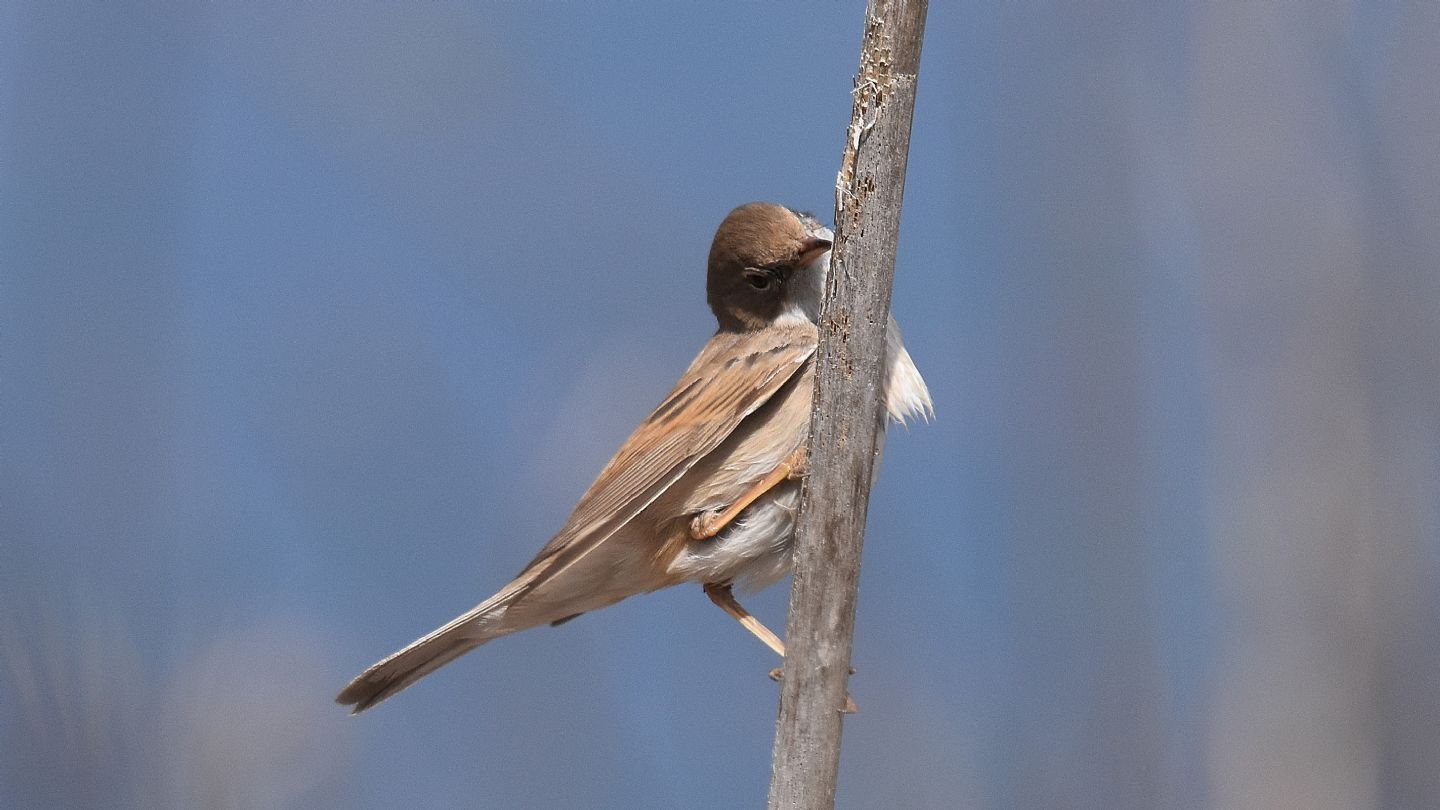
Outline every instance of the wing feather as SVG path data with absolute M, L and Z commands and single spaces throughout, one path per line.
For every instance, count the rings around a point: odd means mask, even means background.
M 534 587 L 580 559 L 640 513 L 692 467 L 696 461 L 717 448 L 745 418 L 763 405 L 812 358 L 817 342 L 817 329 L 806 321 L 749 332 L 720 332 L 706 345 L 668 395 L 629 437 L 579 502 L 561 530 L 520 574 L 527 588 Z

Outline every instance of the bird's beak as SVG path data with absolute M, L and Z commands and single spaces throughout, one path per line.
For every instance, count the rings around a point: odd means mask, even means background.
M 832 242 L 828 239 L 812 236 L 806 238 L 801 244 L 797 267 L 806 267 L 831 248 Z

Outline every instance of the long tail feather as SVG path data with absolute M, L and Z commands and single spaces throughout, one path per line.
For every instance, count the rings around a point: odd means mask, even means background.
M 509 587 L 443 626 L 371 666 L 349 683 L 336 698 L 337 704 L 353 706 L 351 714 L 357 714 L 398 693 L 420 679 L 466 653 L 491 640 L 524 628 L 504 622 L 505 612 L 517 595 L 517 589 Z

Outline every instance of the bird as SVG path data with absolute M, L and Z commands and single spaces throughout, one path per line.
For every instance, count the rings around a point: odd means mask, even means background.
M 358 715 L 462 655 L 496 638 L 541 625 L 557 625 L 635 595 L 689 582 L 699 583 L 712 601 L 783 658 L 782 639 L 741 606 L 732 589 L 760 590 L 782 579 L 792 569 L 794 531 L 807 455 L 819 313 L 834 234 L 813 215 L 770 202 L 751 202 L 733 209 L 718 226 L 708 255 L 706 298 L 718 328 L 671 390 L 621 446 L 577 504 L 559 531 L 516 577 L 480 604 L 366 669 L 339 692 L 336 701 Z M 932 399 L 891 315 L 887 327 L 884 403 L 890 421 L 933 417 Z M 887 421 L 882 414 L 877 439 L 883 439 Z

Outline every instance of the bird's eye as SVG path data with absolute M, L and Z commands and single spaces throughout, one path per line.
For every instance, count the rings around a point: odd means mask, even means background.
M 774 281 L 774 276 L 767 272 L 754 268 L 746 268 L 743 273 L 746 280 L 754 289 L 763 291 L 769 289 Z

